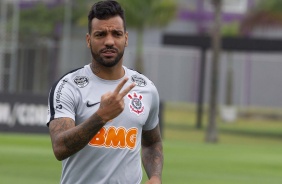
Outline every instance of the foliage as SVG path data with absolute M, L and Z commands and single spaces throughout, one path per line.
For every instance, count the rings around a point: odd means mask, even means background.
M 233 22 L 228 24 L 223 24 L 221 28 L 221 35 L 224 36 L 229 36 L 234 37 L 239 35 L 240 34 L 239 29 L 239 23 L 237 22 Z
M 282 1 L 280 0 L 271 0 L 265 1 L 266 0 L 262 1 L 259 2 L 257 7 L 256 8 L 257 11 L 263 10 L 267 11 L 272 12 L 282 13 Z
M 32 7 L 21 9 L 20 14 L 20 23 L 19 28 L 20 34 L 20 38 L 33 37 L 39 36 L 48 37 L 54 37 L 60 35 L 60 30 L 64 20 L 65 4 L 61 3 L 56 5 L 48 5 L 42 2 L 36 2 Z M 120 2 L 123 6 L 125 8 L 127 21 L 129 27 L 140 28 L 144 28 L 147 26 L 163 26 L 167 24 L 175 15 L 176 11 L 176 3 L 172 0 L 143 0 L 145 1 L 135 0 L 130 1 L 124 0 L 120 0 Z M 78 0 L 76 1 L 72 1 L 72 13 L 71 22 L 75 25 L 79 26 L 83 26 L 87 25 L 87 16 L 90 6 L 98 0 L 91 1 L 87 0 Z
M 65 14 L 66 4 L 48 5 L 42 2 L 36 2 L 32 7 L 23 9 L 20 12 L 20 20 L 19 31 L 21 39 L 26 38 L 33 38 L 37 36 L 44 37 L 59 38 L 61 34 L 62 25 L 65 19 Z M 75 25 L 81 26 L 85 26 L 87 23 L 88 5 L 88 1 L 83 0 L 74 1 L 71 5 L 71 23 Z
M 248 33 L 257 27 L 263 27 L 278 26 L 282 26 L 282 1 L 280 0 L 270 0 L 266 1 L 261 1 L 250 11 L 248 13 L 245 17 L 241 24 L 240 28 L 242 33 L 246 34 Z
M 38 3 L 33 6 L 33 7 L 21 10 L 20 15 L 20 24 L 19 26 L 20 38 L 42 36 L 50 36 L 54 34 L 54 29 L 57 25 L 63 21 L 64 17 L 64 7 L 60 5 L 61 6 L 48 7 L 44 4 L 42 3 Z
M 77 26 L 81 27 L 86 28 L 86 27 L 88 23 L 88 17 L 87 19 L 88 13 L 92 5 L 98 1 L 99 0 L 73 0 L 72 17 L 72 22 L 73 22 L 75 26 Z
M 125 0 L 118 0 L 125 10 L 126 20 L 127 26 L 133 28 L 137 31 L 137 41 L 136 50 L 135 69 L 143 74 L 143 61 L 142 57 L 143 53 L 143 32 L 145 28 L 150 27 L 161 27 L 167 25 L 174 17 L 176 13 L 177 3 L 173 0 L 129 0 L 131 1 Z
M 141 0 L 143 1 L 137 0 L 130 0 L 132 1 L 124 0 L 119 0 L 119 1 L 125 10 L 126 14 L 126 19 L 128 26 L 134 28 L 139 29 L 143 29 L 146 27 L 164 26 L 171 21 L 174 17 L 176 13 L 176 2 L 173 0 Z

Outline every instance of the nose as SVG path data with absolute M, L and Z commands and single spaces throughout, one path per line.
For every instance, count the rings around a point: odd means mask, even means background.
M 114 44 L 114 39 L 112 35 L 110 34 L 108 35 L 107 36 L 105 40 L 105 45 L 108 46 L 113 46 Z

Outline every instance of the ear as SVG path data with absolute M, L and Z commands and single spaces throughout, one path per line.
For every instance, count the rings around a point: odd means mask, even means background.
M 86 39 L 87 47 L 90 48 L 90 36 L 88 32 L 86 35 Z
M 128 45 L 128 32 L 126 32 L 125 35 L 125 47 L 129 46 Z

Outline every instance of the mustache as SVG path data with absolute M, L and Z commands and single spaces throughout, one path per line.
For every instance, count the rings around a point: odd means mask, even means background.
M 108 52 L 118 52 L 118 49 L 113 47 L 114 46 L 107 46 L 107 47 L 100 50 L 101 53 Z

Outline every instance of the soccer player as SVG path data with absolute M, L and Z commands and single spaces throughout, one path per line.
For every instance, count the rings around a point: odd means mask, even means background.
M 162 180 L 163 155 L 161 138 L 158 121 L 159 103 L 159 96 L 156 88 L 148 78 L 141 74 L 124 66 L 123 61 L 124 50 L 128 43 L 128 35 L 123 10 L 119 3 L 113 0 L 106 0 L 95 3 L 90 10 L 88 17 L 88 32 L 86 36 L 86 42 L 92 56 L 92 62 L 63 76 L 51 89 L 49 95 L 47 127 L 48 125 L 53 149 L 56 158 L 62 162 L 61 184 L 140 184 L 142 179 L 142 168 L 141 159 L 148 178 L 147 184 L 160 184 Z

